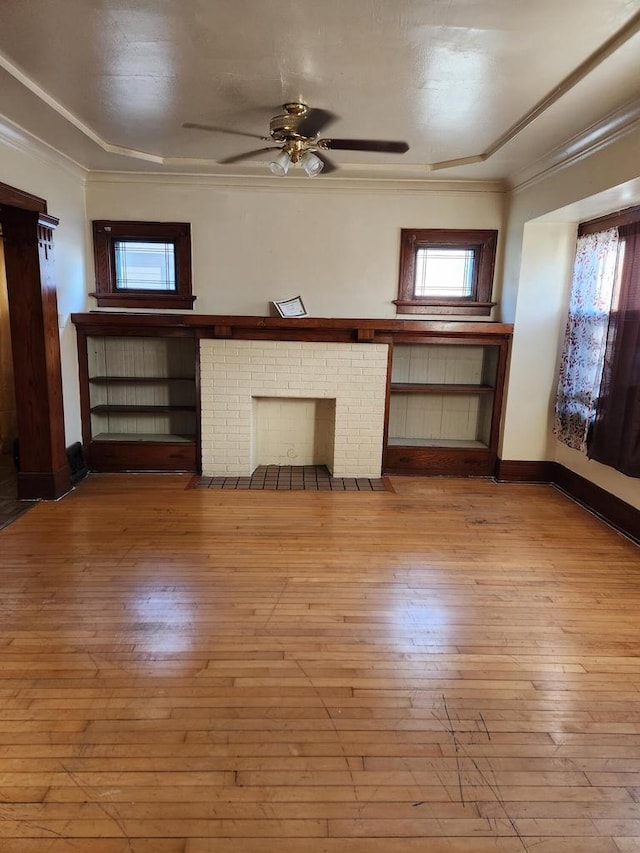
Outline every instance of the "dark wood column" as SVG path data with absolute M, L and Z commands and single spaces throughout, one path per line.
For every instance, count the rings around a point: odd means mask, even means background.
M 4 244 L 15 381 L 19 445 L 18 498 L 54 499 L 71 489 L 70 471 L 66 460 L 57 302 L 54 274 L 52 236 L 58 220 L 43 213 L 4 205 L 0 210 Z

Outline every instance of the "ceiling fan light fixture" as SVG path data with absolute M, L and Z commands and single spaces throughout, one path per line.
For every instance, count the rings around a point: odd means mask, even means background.
M 291 166 L 300 164 L 308 177 L 315 177 L 324 171 L 326 175 L 337 167 L 323 154 L 314 153 L 336 150 L 358 151 L 388 154 L 405 154 L 409 149 L 408 142 L 396 140 L 336 138 L 319 138 L 321 130 L 336 116 L 325 109 L 312 109 L 300 102 L 289 102 L 283 105 L 283 113 L 272 117 L 269 126 L 269 137 L 256 137 L 268 143 L 270 138 L 276 145 L 227 157 L 217 162 L 224 165 L 252 159 L 264 152 L 278 150 L 277 154 L 269 164 L 270 171 L 281 178 L 287 174 Z M 252 134 L 204 124 L 184 123 L 184 127 L 224 133 L 236 133 L 242 136 L 256 136 Z
M 307 151 L 302 157 L 300 162 L 308 177 L 314 177 L 321 173 L 324 167 L 324 161 L 311 151 Z
M 269 163 L 269 168 L 274 175 L 281 176 L 285 176 L 290 168 L 292 162 L 287 152 L 283 150 Z

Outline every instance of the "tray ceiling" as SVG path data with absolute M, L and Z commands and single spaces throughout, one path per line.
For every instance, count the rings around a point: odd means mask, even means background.
M 550 156 L 560 157 L 581 140 L 637 123 L 640 112 L 640 0 L 357 0 L 302 3 L 291 0 L 163 0 L 4 0 L 0 5 L 0 111 L 6 126 L 17 125 L 90 169 L 213 173 L 223 175 L 260 175 L 266 172 L 265 154 L 255 160 L 222 166 L 217 161 L 261 146 L 260 141 L 232 133 L 267 135 L 269 120 L 286 101 L 299 100 L 336 114 L 323 136 L 407 140 L 411 150 L 403 155 L 335 151 L 330 157 L 340 168 L 327 177 L 474 178 L 511 180 Z M 213 132 L 183 128 L 190 121 L 220 128 Z

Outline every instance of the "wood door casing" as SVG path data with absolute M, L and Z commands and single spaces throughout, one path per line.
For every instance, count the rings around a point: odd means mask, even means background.
M 53 261 L 53 231 L 59 220 L 46 215 L 46 201 L 0 183 L 0 223 L 3 233 L 15 382 L 16 409 L 19 443 L 18 497 L 22 499 L 57 499 L 71 488 L 70 470 L 66 459 L 60 351 L 56 289 Z

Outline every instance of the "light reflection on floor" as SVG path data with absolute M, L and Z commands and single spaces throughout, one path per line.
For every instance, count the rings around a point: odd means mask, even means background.
M 145 651 L 159 653 L 185 652 L 193 647 L 197 606 L 186 590 L 176 587 L 161 585 L 163 586 L 144 586 L 132 600 L 130 605 L 145 628 L 145 639 L 143 643 Z

